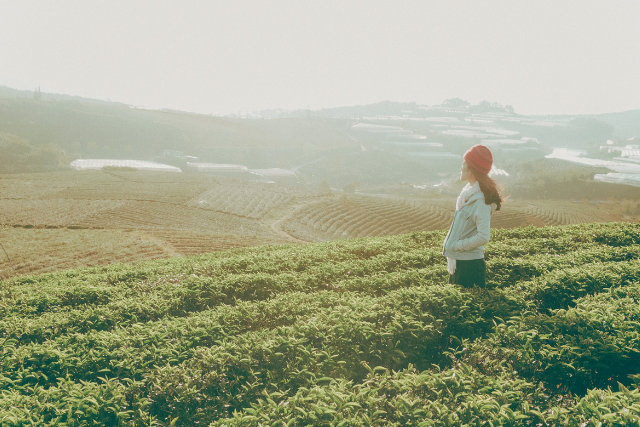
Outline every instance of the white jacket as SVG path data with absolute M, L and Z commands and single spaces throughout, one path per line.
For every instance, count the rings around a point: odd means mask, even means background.
M 492 214 L 497 206 L 496 204 L 486 205 L 483 191 L 477 191 L 464 203 L 460 209 L 455 211 L 453 222 L 443 244 L 443 253 L 446 257 L 458 260 L 465 260 L 480 259 L 484 258 L 484 245 L 490 241 L 490 222 Z

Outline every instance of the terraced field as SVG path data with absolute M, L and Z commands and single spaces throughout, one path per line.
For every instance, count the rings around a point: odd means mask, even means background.
M 452 220 L 455 207 L 455 198 L 418 200 L 405 198 L 370 196 L 344 196 L 344 195 L 307 204 L 288 215 L 281 223 L 282 230 L 300 239 L 310 241 L 325 241 L 338 239 L 401 234 L 413 231 L 430 231 L 448 228 Z M 509 228 L 530 226 L 561 225 L 581 223 L 614 221 L 620 219 L 620 215 L 615 213 L 619 209 L 617 205 L 606 208 L 568 202 L 524 201 L 508 201 L 492 218 L 492 228 Z
M 246 235 L 262 235 L 271 234 L 260 223 L 231 215 L 218 212 L 205 210 L 179 204 L 166 203 L 153 201 L 137 201 L 124 204 L 118 208 L 85 217 L 79 225 L 90 228 L 124 228 L 147 229 L 194 230 L 206 232 Z
M 118 262 L 135 262 L 152 259 L 167 258 L 168 254 L 158 243 L 135 232 L 124 232 L 120 230 L 71 230 L 66 228 L 60 229 L 26 229 L 5 227 L 0 229 L 0 240 L 8 254 L 0 251 L 0 277 L 6 278 L 11 276 L 42 273 L 64 269 L 98 265 L 105 265 Z
M 249 246 L 287 243 L 291 240 L 273 230 L 269 222 L 259 221 L 299 199 L 311 198 L 314 193 L 284 187 L 204 175 L 146 172 L 69 171 L 65 173 L 0 175 L 0 241 L 8 253 L 0 252 L 0 276 L 6 277 L 23 274 L 45 272 L 61 269 L 182 256 Z M 192 200 L 203 200 L 212 202 L 205 206 L 199 205 Z M 221 199 L 218 206 L 214 201 L 219 195 Z
M 553 201 L 535 204 L 526 204 L 519 209 L 530 216 L 538 217 L 546 225 L 566 225 L 584 223 L 599 221 L 603 222 L 610 220 L 615 217 L 609 209 L 585 203 L 564 203 Z
M 281 225 L 284 231 L 300 239 L 313 241 L 318 240 L 330 240 L 340 238 L 346 238 L 400 234 L 418 230 L 433 230 L 446 228 L 450 223 L 453 211 L 445 206 L 451 203 L 450 199 L 446 201 L 436 200 L 422 203 L 404 199 L 380 197 L 350 196 L 343 196 L 333 199 L 320 201 L 308 204 L 287 216 Z
M 42 174 L 0 175 L 0 241 L 15 264 L 13 270 L 5 253 L 0 253 L 0 273 L 3 277 L 75 267 L 189 255 L 246 246 L 323 241 L 370 236 L 381 236 L 448 228 L 453 214 L 454 198 L 424 199 L 356 194 L 324 194 L 300 188 L 200 174 L 195 174 L 108 170 L 104 171 L 76 171 Z M 493 228 L 503 228 L 617 221 L 623 219 L 620 203 L 593 204 L 547 201 L 509 201 L 492 219 Z
M 170 230 L 163 230 L 161 231 L 150 231 L 145 234 L 154 238 L 159 242 L 162 247 L 166 248 L 170 251 L 181 256 L 188 256 L 223 250 L 238 248 L 258 246 L 273 244 L 283 244 L 292 243 L 287 239 L 282 237 L 279 241 L 277 237 L 244 236 L 240 236 L 236 234 L 219 234 L 205 233 L 197 231 L 187 231 L 177 232 Z
M 118 173 L 95 171 L 81 171 L 77 172 L 67 172 L 57 176 L 64 182 L 67 178 L 71 178 L 75 183 L 55 193 L 50 193 L 40 197 L 44 199 L 89 200 L 116 200 L 153 201 L 177 204 L 184 204 L 191 198 L 204 191 L 212 184 L 212 178 L 205 176 L 201 176 L 178 173 L 139 171 L 141 172 L 122 172 Z M 85 181 L 77 179 L 72 175 L 91 173 L 93 178 Z
M 29 274 L 37 274 L 72 268 L 107 265 L 120 262 L 133 263 L 149 260 L 193 255 L 236 248 L 289 243 L 285 238 L 250 236 L 244 236 L 233 234 L 218 234 L 195 231 L 163 230 L 148 230 L 70 229 L 66 228 L 52 229 L 25 229 L 24 228 L 0 227 L 0 241 L 7 253 L 0 249 L 0 278 Z
M 276 186 L 258 182 L 248 182 L 241 185 L 226 185 L 222 183 L 213 187 L 191 199 L 187 204 L 198 208 L 226 213 L 245 218 L 260 219 L 270 216 L 284 208 L 297 203 L 310 201 L 318 197 L 316 192 L 292 187 Z

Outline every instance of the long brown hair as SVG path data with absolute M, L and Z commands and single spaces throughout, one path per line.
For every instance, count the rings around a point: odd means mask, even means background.
M 478 182 L 480 188 L 484 195 L 486 205 L 489 205 L 496 202 L 498 212 L 500 210 L 503 199 L 501 198 L 497 183 L 490 177 L 486 174 L 484 174 L 472 168 L 468 165 L 471 171 Z

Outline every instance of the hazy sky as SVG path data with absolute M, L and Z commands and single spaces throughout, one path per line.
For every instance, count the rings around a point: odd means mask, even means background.
M 371 103 L 384 100 L 409 101 L 432 105 L 457 96 L 474 103 L 484 100 L 511 105 L 521 114 L 567 114 L 613 112 L 640 108 L 640 1 L 593 0 L 407 1 L 296 0 L 276 1 L 106 0 L 48 1 L 0 0 L 0 85 L 31 90 L 39 86 L 42 91 L 115 100 L 139 106 L 221 114 L 272 108 L 318 108 Z

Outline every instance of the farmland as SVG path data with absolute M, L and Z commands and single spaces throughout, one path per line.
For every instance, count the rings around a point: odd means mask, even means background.
M 232 234 L 216 234 L 204 232 L 173 230 L 146 230 L 70 229 L 66 228 L 52 229 L 30 229 L 3 227 L 0 231 L 0 241 L 11 259 L 6 258 L 6 254 L 0 251 L 0 279 L 17 275 L 50 272 L 64 269 L 103 265 L 126 262 L 130 263 L 176 256 L 185 256 L 249 246 L 273 244 L 276 239 L 256 236 L 239 236 Z
M 495 229 L 487 247 L 488 289 L 463 289 L 446 283 L 446 267 L 440 251 L 444 230 L 308 244 L 243 248 L 182 258 L 70 270 L 8 279 L 1 282 L 0 321 L 3 329 L 0 410 L 3 425 L 130 425 L 143 426 L 376 425 L 469 426 L 474 425 L 621 426 L 640 424 L 640 360 L 638 323 L 640 319 L 640 225 L 625 223 Z
M 421 198 L 366 194 L 328 193 L 297 187 L 202 174 L 120 170 L 116 168 L 99 171 L 75 171 L 48 173 L 0 175 L 0 241 L 8 253 L 0 252 L 0 277 L 49 272 L 64 269 L 192 255 L 240 247 L 307 242 L 440 230 L 449 227 L 455 202 L 453 198 Z M 596 204 L 555 201 L 510 200 L 492 219 L 492 228 L 505 228 L 630 220 L 638 218 L 623 212 L 626 206 L 616 202 Z
M 431 231 L 448 228 L 453 217 L 455 198 L 441 198 L 418 199 L 395 197 L 380 197 L 343 195 L 306 204 L 289 214 L 282 222 L 281 228 L 292 236 L 311 241 L 324 241 L 337 239 L 387 235 L 407 233 L 411 231 Z M 492 228 L 505 228 L 552 225 L 564 225 L 593 222 L 615 221 L 621 218 L 620 205 L 609 206 L 593 205 L 581 203 L 550 201 L 509 201 L 492 218 Z

